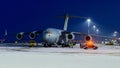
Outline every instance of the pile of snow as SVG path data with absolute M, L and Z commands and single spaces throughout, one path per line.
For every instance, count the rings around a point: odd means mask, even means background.
M 50 48 L 38 47 L 33 48 L 25 47 L 0 47 L 0 68 L 120 68 L 120 47 L 106 46 L 98 46 L 100 47 L 96 50 L 90 49 L 86 50 L 78 48 L 80 47 L 68 48 Z
M 120 68 L 120 57 L 118 56 L 110 56 L 106 55 L 90 54 L 69 54 L 53 53 L 47 53 L 31 52 L 4 52 L 0 54 L 0 68 Z

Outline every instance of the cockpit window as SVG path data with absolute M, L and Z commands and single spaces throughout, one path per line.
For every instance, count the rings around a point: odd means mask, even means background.
M 45 31 L 45 33 L 47 33 L 51 34 L 53 33 L 49 31 Z

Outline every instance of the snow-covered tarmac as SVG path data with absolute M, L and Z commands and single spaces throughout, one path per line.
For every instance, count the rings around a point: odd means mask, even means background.
M 46 48 L 40 47 L 36 48 L 22 47 L 0 47 L 0 68 L 120 68 L 120 46 L 102 46 L 101 44 L 97 50 L 87 49 L 89 50 L 80 49 L 79 47 L 69 48 Z

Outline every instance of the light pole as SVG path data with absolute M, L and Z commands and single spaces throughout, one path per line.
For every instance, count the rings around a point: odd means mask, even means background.
M 96 28 L 96 27 L 97 26 L 93 25 L 93 31 L 94 33 L 93 32 L 94 36 L 96 31 L 95 32 Z M 96 44 L 95 36 L 93 39 Z
M 96 29 L 97 35 L 99 33 L 99 29 Z
M 88 27 L 88 34 L 90 34 L 90 25 L 91 19 L 89 18 L 87 19 Z
M 113 35 L 114 39 L 114 43 L 117 43 L 118 32 L 116 31 L 114 31 Z
M 113 35 L 116 39 L 118 32 L 117 31 L 114 31 Z
M 93 25 L 94 35 L 95 33 L 96 27 L 97 26 Z
M 99 30 L 100 29 L 96 29 L 96 32 L 98 36 Z M 99 43 L 99 39 L 97 37 L 97 43 Z

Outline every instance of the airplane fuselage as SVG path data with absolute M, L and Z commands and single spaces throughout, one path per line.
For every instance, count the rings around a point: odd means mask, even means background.
M 60 37 L 62 34 L 61 35 L 62 31 L 62 30 L 51 28 L 49 28 L 44 31 L 43 32 L 42 37 L 42 41 L 47 43 L 50 44 L 55 44 L 59 43 L 60 39 Z

